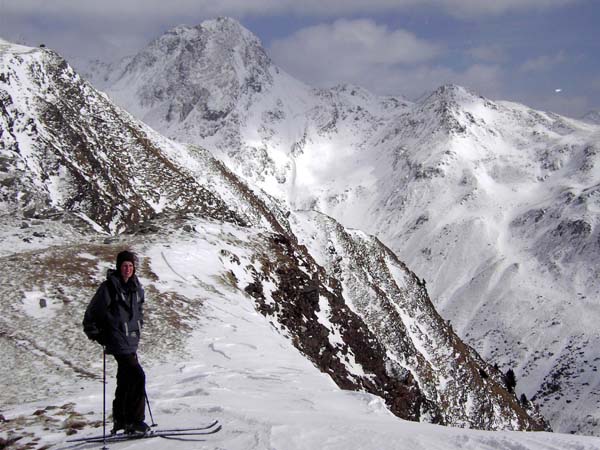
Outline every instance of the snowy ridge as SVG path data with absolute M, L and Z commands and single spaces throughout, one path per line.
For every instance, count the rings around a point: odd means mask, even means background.
M 227 18 L 198 25 L 202 38 L 189 44 L 204 57 L 203 48 L 220 49 L 219 55 L 255 55 L 240 66 L 223 56 L 206 62 L 190 79 L 175 79 L 163 75 L 192 62 L 185 53 L 150 46 L 156 56 L 143 77 L 131 77 L 129 89 L 118 83 L 105 88 L 117 103 L 147 120 L 152 127 L 179 141 L 203 145 L 225 162 L 231 170 L 292 209 L 317 209 L 344 224 L 373 234 L 400 256 L 417 275 L 426 280 L 431 299 L 455 330 L 491 363 L 517 371 L 517 393 L 536 398 L 555 429 L 567 432 L 596 433 L 600 423 L 597 373 L 600 338 L 596 330 L 600 312 L 594 300 L 600 292 L 598 281 L 598 154 L 600 131 L 597 124 L 570 119 L 510 102 L 490 100 L 459 86 L 446 85 L 412 103 L 399 98 L 380 98 L 352 85 L 314 91 L 272 65 L 245 29 Z M 167 86 L 173 97 L 186 95 L 188 84 L 207 74 L 197 86 L 216 95 L 209 99 L 198 98 L 185 120 L 166 119 L 168 110 L 156 103 L 146 102 L 135 92 L 154 92 L 156 86 Z M 245 89 L 235 82 L 233 100 L 214 80 L 256 80 L 261 89 Z M 206 117 L 201 114 L 214 103 L 226 105 L 218 116 Z M 120 76 L 133 76 L 127 69 Z
M 23 54 L 3 53 L 2 57 L 0 94 L 3 98 L 2 125 L 5 132 L 1 135 L 4 170 L 2 192 L 2 212 L 7 215 L 24 210 L 30 216 L 66 210 L 78 210 L 107 232 L 119 232 L 131 225 L 163 214 L 192 212 L 239 223 L 247 221 L 225 206 L 221 200 L 185 170 L 164 156 L 163 147 L 169 153 L 181 152 L 181 146 L 165 139 L 117 108 L 76 74 L 57 54 L 44 50 Z
M 230 261 L 231 277 L 235 280 L 243 280 L 235 284 L 255 299 L 257 310 L 269 318 L 275 327 L 292 340 L 295 346 L 325 373 L 329 374 L 340 388 L 368 392 L 382 396 L 391 411 L 400 417 L 411 420 L 421 420 L 420 405 L 423 400 L 418 387 L 411 378 L 387 369 L 385 353 L 377 336 L 370 332 L 363 322 L 349 309 L 334 280 L 327 278 L 308 253 L 284 235 L 271 235 L 266 238 L 249 259 L 238 256 L 236 252 L 224 254 Z

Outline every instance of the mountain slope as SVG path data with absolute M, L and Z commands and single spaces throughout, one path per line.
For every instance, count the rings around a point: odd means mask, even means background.
M 477 353 L 462 343 L 448 323 L 439 316 L 429 298 L 423 281 L 417 277 L 395 255 L 375 238 L 357 230 L 347 230 L 330 218 L 315 212 L 294 215 L 294 230 L 302 230 L 298 234 L 330 275 L 340 279 L 341 289 L 352 308 L 382 341 L 393 361 L 403 370 L 409 369 L 431 402 L 444 406 L 434 412 L 440 415 L 434 418 L 436 422 L 456 426 L 474 426 L 485 429 L 502 429 L 510 423 L 514 425 L 527 421 L 524 405 L 518 404 L 516 397 L 505 390 L 502 374 L 482 360 Z M 536 411 L 528 411 L 534 416 Z
M 49 248 L 36 254 L 22 255 L 36 273 L 50 263 L 47 272 L 56 273 L 57 252 L 78 276 L 70 279 L 99 282 L 103 269 L 112 266 L 115 252 L 126 244 L 140 256 L 140 275 L 149 292 L 146 308 L 147 318 L 139 355 L 146 372 L 148 394 L 155 420 L 161 428 L 193 426 L 218 418 L 224 428 L 215 435 L 203 437 L 203 443 L 161 440 L 160 447 L 167 449 L 196 449 L 203 446 L 237 450 L 278 448 L 307 449 L 326 447 L 333 450 L 356 449 L 432 450 L 494 450 L 499 448 L 585 450 L 598 449 L 598 438 L 545 433 L 485 432 L 404 421 L 390 414 L 382 399 L 364 392 L 340 390 L 292 345 L 292 341 L 274 330 L 269 320 L 256 312 L 251 300 L 223 278 L 222 248 L 241 253 L 256 242 L 255 231 L 226 224 L 198 219 L 187 222 L 195 231 L 177 227 L 156 235 L 125 236 L 111 245 L 95 243 Z M 12 448 L 64 448 L 74 445 L 65 441 L 70 438 L 102 434 L 102 353 L 100 347 L 88 341 L 77 331 L 74 317 L 66 313 L 70 309 L 80 318 L 89 286 L 80 291 L 78 283 L 70 283 L 64 294 L 70 303 L 63 303 L 41 277 L 22 287 L 30 300 L 22 307 L 21 316 L 37 315 L 28 321 L 33 333 L 45 334 L 58 351 L 69 345 L 79 357 L 69 359 L 77 366 L 69 366 L 55 356 L 46 359 L 23 342 L 14 360 L 5 350 L 6 336 L 0 336 L 4 361 L 14 368 L 18 383 L 3 377 L 2 394 L 5 398 L 8 390 L 15 393 L 16 402 L 1 402 L 0 442 L 12 442 Z M 113 393 L 116 365 L 112 358 L 107 358 L 107 393 Z M 72 367 L 85 367 L 90 378 L 73 377 Z M 10 271 L 18 274 L 24 263 L 16 254 Z M 128 449 L 148 448 L 149 441 L 128 442 Z M 31 377 L 39 382 L 32 397 L 27 388 Z M 37 302 L 41 295 L 49 301 L 45 311 Z M 50 324 L 61 324 L 53 333 Z M 65 335 L 62 327 L 75 329 Z M 51 387 L 44 392 L 39 386 Z M 40 341 L 42 349 L 48 345 Z
M 428 349 L 408 334 L 397 344 L 384 333 L 394 328 L 393 323 L 385 330 L 349 302 L 353 291 L 316 262 L 310 250 L 301 244 L 289 221 L 292 216 L 266 194 L 252 190 L 204 149 L 171 142 L 117 107 L 78 76 L 62 58 L 50 51 L 29 49 L 2 42 L 0 66 L 0 92 L 2 96 L 1 156 L 5 162 L 2 211 L 3 241 L 11 244 L 2 248 L 3 266 L 12 276 L 0 279 L 2 345 L 13 361 L 0 372 L 3 379 L 11 379 L 22 349 L 41 357 L 26 360 L 18 370 L 23 380 L 21 390 L 7 389 L 2 402 L 18 402 L 20 393 L 33 400 L 65 386 L 60 379 L 95 378 L 87 369 L 89 356 L 81 339 L 80 321 L 86 304 L 114 253 L 126 245 L 157 246 L 159 242 L 188 241 L 189 236 L 217 229 L 208 259 L 214 279 L 198 278 L 193 281 L 208 290 L 215 282 L 254 302 L 256 307 L 303 355 L 342 388 L 379 395 L 393 414 L 406 419 L 489 429 L 540 430 L 546 426 L 542 419 L 525 410 L 497 381 L 479 379 L 475 385 L 449 384 L 448 377 L 461 376 L 460 364 L 468 365 L 471 376 L 490 370 L 482 360 L 449 331 L 430 304 L 423 286 L 397 294 L 392 280 L 389 293 L 376 309 L 394 307 L 398 312 L 397 330 L 402 330 L 401 315 L 405 313 L 414 326 L 425 326 L 442 346 Z M 165 256 L 163 252 L 143 261 L 140 270 L 148 294 L 157 300 L 149 356 L 156 359 L 184 346 L 192 329 L 189 322 L 200 315 L 201 301 L 161 288 L 160 279 L 150 268 L 152 261 Z M 394 273 L 416 286 L 416 277 L 387 250 L 371 245 L 375 258 L 382 252 L 394 260 Z M 372 279 L 378 269 L 373 263 L 356 261 L 344 269 L 348 276 L 365 272 Z M 45 380 L 29 376 L 36 366 L 46 369 L 57 362 L 60 373 Z M 419 316 L 410 311 L 423 302 L 426 306 Z M 448 376 L 441 377 L 431 371 L 433 365 Z M 438 353 L 451 351 L 454 357 L 445 359 Z M 22 267 L 28 267 L 27 277 L 18 276 Z M 53 232 L 57 231 L 61 239 L 56 243 Z M 333 219 L 327 222 L 343 231 Z M 349 252 L 346 258 L 354 261 L 356 256 Z
M 3 188 L 2 197 L 4 214 L 24 209 L 42 210 L 46 208 L 78 209 L 105 231 L 122 231 L 129 225 L 168 211 L 193 212 L 218 219 L 242 223 L 243 219 L 227 209 L 222 201 L 162 154 L 161 144 L 171 145 L 112 105 L 106 97 L 100 95 L 59 57 L 49 51 L 32 51 L 27 49 L 7 55 L 8 45 L 4 44 L 0 50 L 3 54 L 2 77 L 2 111 Z
M 425 277 L 442 313 L 451 319 L 458 332 L 493 361 L 516 368 L 522 391 L 544 403 L 542 409 L 558 430 L 593 432 L 598 399 L 592 394 L 596 389 L 595 365 L 598 337 L 593 324 L 600 313 L 595 302 L 599 289 L 597 280 L 598 210 L 594 193 L 600 177 L 597 167 L 598 128 L 505 102 L 490 102 L 458 88 L 440 89 L 421 104 L 450 112 L 450 119 L 435 140 L 414 148 L 413 135 L 400 134 L 391 141 L 408 149 L 402 163 L 406 172 L 416 167 L 414 175 L 395 187 L 400 194 L 390 197 L 390 203 L 404 212 L 399 215 L 384 207 L 372 212 L 379 235 L 402 255 L 416 272 Z M 398 228 L 382 230 L 391 217 L 397 217 Z M 430 154 L 409 149 L 434 149 Z
M 210 149 L 235 172 L 294 209 L 317 209 L 347 225 L 375 234 L 426 281 L 433 301 L 456 331 L 494 364 L 517 370 L 518 391 L 540 400 L 555 429 L 596 434 L 599 423 L 596 372 L 600 349 L 595 325 L 600 315 L 595 299 L 600 291 L 597 280 L 598 220 L 597 187 L 600 181 L 597 165 L 600 130 L 597 125 L 576 121 L 509 102 L 492 101 L 458 86 L 444 86 L 413 103 L 392 97 L 380 98 L 354 86 L 341 86 L 328 90 L 313 90 L 278 69 L 267 59 L 256 38 L 232 19 L 218 19 L 193 28 L 177 27 L 144 50 L 146 65 L 123 65 L 105 87 L 114 100 L 175 140 L 201 144 Z M 186 99 L 191 99 L 186 117 L 167 114 Z M 208 92 L 207 97 L 189 95 L 190 90 Z M 229 91 L 223 90 L 222 80 L 227 80 Z M 177 42 L 171 48 L 162 42 Z

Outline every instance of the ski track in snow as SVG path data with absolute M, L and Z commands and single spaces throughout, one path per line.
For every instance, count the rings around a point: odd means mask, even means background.
M 165 252 L 161 252 L 161 256 L 163 260 L 169 269 L 176 275 L 184 282 L 188 281 L 188 280 L 177 272 L 172 266 L 167 259 L 164 253 Z

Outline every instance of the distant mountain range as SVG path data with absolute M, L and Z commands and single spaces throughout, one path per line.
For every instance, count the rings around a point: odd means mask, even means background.
M 596 330 L 598 319 L 600 229 L 598 224 L 600 173 L 599 167 L 600 127 L 593 120 L 579 121 L 505 101 L 493 101 L 457 85 L 442 86 L 414 103 L 398 97 L 379 97 L 357 86 L 342 85 L 327 89 L 312 89 L 275 66 L 257 38 L 233 19 L 222 18 L 193 27 L 178 26 L 156 39 L 138 54 L 91 74 L 92 82 L 133 115 L 171 139 L 204 146 L 257 192 L 263 191 L 292 211 L 313 210 L 331 216 L 345 226 L 370 232 L 393 250 L 424 282 L 436 307 L 462 338 L 475 347 L 491 364 L 516 370 L 519 392 L 536 399 L 556 431 L 598 433 L 599 411 L 597 366 L 600 359 L 600 339 Z

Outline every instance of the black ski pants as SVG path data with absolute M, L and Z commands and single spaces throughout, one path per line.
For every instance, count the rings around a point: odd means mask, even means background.
M 145 388 L 145 374 L 137 358 L 137 354 L 128 354 L 126 355 L 114 355 L 118 365 L 117 376 L 117 384 L 113 406 L 113 422 L 122 426 L 139 423 L 145 420 L 145 401 L 146 397 Z

